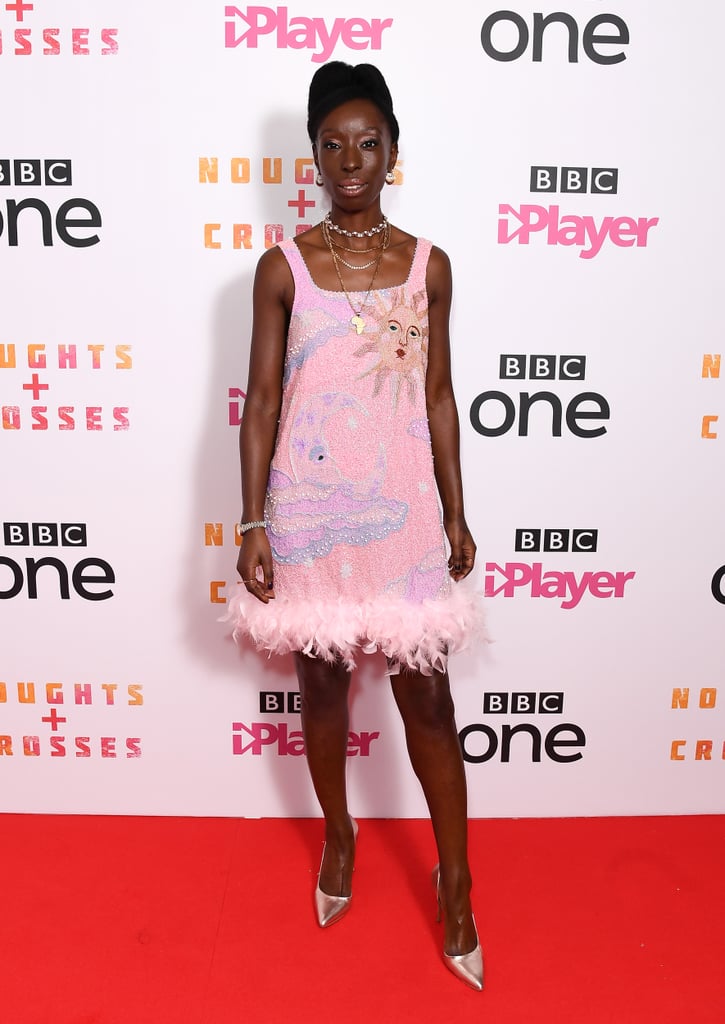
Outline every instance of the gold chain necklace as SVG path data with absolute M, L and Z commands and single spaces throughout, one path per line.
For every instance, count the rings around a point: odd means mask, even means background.
M 371 280 L 359 309 L 356 309 L 344 284 L 338 264 L 338 257 L 335 252 L 328 235 L 323 231 L 330 251 L 341 288 L 353 313 L 350 322 L 359 336 L 365 328 L 365 322 L 361 314 L 371 292 L 381 264 L 383 255 L 389 244 L 390 238 L 390 228 L 388 223 L 386 222 L 382 245 L 378 256 L 375 261 L 375 268 Z
M 335 248 L 346 252 L 363 254 L 371 252 L 377 252 L 382 246 L 384 240 L 384 236 L 380 244 L 364 249 L 356 249 L 344 246 L 339 242 L 333 239 L 329 234 L 329 230 L 326 225 L 322 221 L 323 231 L 327 231 L 327 236 L 332 242 Z
M 335 254 L 340 263 L 352 270 L 361 270 L 366 269 L 372 266 L 377 262 L 377 258 L 360 265 L 351 264 L 341 256 Z M 322 225 L 322 231 L 329 248 L 333 252 L 333 242 L 330 236 L 328 227 L 323 220 Z M 382 244 L 368 250 L 363 250 L 362 252 L 382 251 Z M 344 250 L 354 252 L 358 250 Z

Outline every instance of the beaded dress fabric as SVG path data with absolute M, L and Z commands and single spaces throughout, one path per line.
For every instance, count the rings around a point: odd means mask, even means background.
M 451 582 L 435 480 L 425 398 L 428 334 L 426 271 L 431 243 L 419 238 L 407 280 L 401 286 L 372 290 L 361 312 L 365 326 L 359 335 L 351 322 L 352 311 L 344 292 L 320 289 L 315 283 L 294 240 L 280 243 L 294 278 L 295 294 L 287 341 L 282 405 L 277 440 L 269 477 L 265 515 L 274 562 L 275 599 L 264 605 L 239 586 L 230 602 L 229 615 L 235 625 L 235 637 L 248 634 L 260 648 L 281 654 L 296 650 L 331 660 L 339 657 L 352 669 L 357 651 L 383 650 L 396 672 L 402 665 L 428 672 L 445 669 L 448 654 L 465 646 L 472 632 L 480 630 L 480 601 L 465 584 Z M 350 292 L 357 309 L 366 296 Z

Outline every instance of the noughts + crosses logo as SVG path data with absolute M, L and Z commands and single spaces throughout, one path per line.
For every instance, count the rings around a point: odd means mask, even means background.
M 9 433 L 31 431 L 39 437 L 48 436 L 50 431 L 125 432 L 130 429 L 129 406 L 101 404 L 66 404 L 54 394 L 59 381 L 64 391 L 69 374 L 85 379 L 92 388 L 100 378 L 121 373 L 121 381 L 133 367 L 132 345 L 128 344 L 106 344 L 97 340 L 90 344 L 33 342 L 24 344 L 17 340 L 3 340 L 0 344 L 0 382 L 3 392 L 0 396 L 0 431 Z M 6 398 L 8 387 L 15 389 L 10 400 Z
M 269 43 L 279 49 L 311 50 L 311 62 L 324 63 L 330 59 L 338 45 L 353 51 L 381 49 L 383 32 L 392 26 L 393 18 L 373 18 L 369 20 L 361 17 L 325 19 L 320 17 L 290 16 L 289 8 L 285 6 L 276 7 L 250 6 L 243 8 L 227 5 L 225 9 L 225 48 L 232 49 L 242 45 L 251 49 L 258 48 L 260 39 L 267 37 L 274 41 Z
M 4 57 L 53 57 L 64 55 L 79 57 L 98 55 L 104 57 L 117 55 L 119 51 L 118 28 L 96 23 L 90 18 L 84 18 L 84 25 L 70 24 L 58 25 L 57 4 L 53 6 L 53 27 L 48 27 L 43 23 L 41 11 L 45 5 L 37 2 L 30 3 L 23 0 L 13 0 L 0 5 L 0 16 L 4 15 L 11 28 L 0 20 L 0 60 Z M 91 0 L 87 0 L 88 10 L 93 11 Z
M 499 203 L 497 242 L 503 246 L 515 241 L 520 245 L 529 245 L 533 238 L 544 241 L 547 246 L 577 247 L 579 257 L 588 260 L 596 258 L 608 244 L 618 248 L 647 248 L 651 232 L 659 223 L 659 217 L 604 214 L 599 217 L 587 213 L 563 212 L 561 202 L 545 206 L 538 203 L 519 204 Z M 534 193 L 560 193 L 565 196 L 588 195 L 603 197 L 617 195 L 619 186 L 619 169 L 612 167 L 605 167 L 534 165 L 529 170 L 529 190 Z
M 139 735 L 118 735 L 119 728 L 129 727 L 136 734 L 138 722 L 138 709 L 144 706 L 143 684 L 134 683 L 125 685 L 114 682 L 65 683 L 55 680 L 42 683 L 26 678 L 13 683 L 0 680 L 0 708 L 5 711 L 12 709 L 11 720 L 15 720 L 16 733 L 0 733 L 0 762 L 6 758 L 95 759 L 136 759 L 142 757 L 142 741 Z M 107 711 L 111 735 L 91 735 L 88 731 L 88 719 L 83 712 L 93 705 L 96 722 L 99 715 Z M 74 721 L 84 735 L 67 735 L 75 732 Z M 0 728 L 7 728 L 4 721 Z

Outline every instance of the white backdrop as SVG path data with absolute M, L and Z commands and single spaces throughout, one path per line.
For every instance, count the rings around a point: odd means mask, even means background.
M 551 24 L 544 4 L 519 3 L 507 14 L 492 4 L 329 1 L 283 7 L 232 7 L 191 0 L 175 8 L 133 0 L 39 0 L 0 10 L 3 141 L 0 151 L 0 448 L 3 488 L 0 546 L 0 773 L 4 811 L 299 816 L 318 812 L 301 754 L 292 662 L 235 649 L 219 619 L 235 575 L 234 524 L 240 511 L 235 427 L 243 410 L 254 265 L 268 242 L 319 219 L 326 207 L 311 177 L 304 123 L 307 85 L 321 59 L 372 60 L 389 80 L 402 130 L 398 182 L 384 196 L 391 219 L 448 250 L 455 272 L 454 353 L 469 521 L 479 544 L 478 586 L 486 589 L 492 645 L 456 658 L 451 667 L 474 817 L 723 812 L 725 552 L 722 526 L 725 389 L 719 372 L 722 210 L 720 133 L 722 11 L 709 4 L 570 1 Z M 353 810 L 361 816 L 424 814 L 379 658 L 364 658 L 354 689 L 349 767 Z

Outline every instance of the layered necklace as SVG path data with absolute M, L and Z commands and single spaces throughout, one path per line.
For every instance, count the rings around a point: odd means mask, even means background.
M 322 234 L 331 254 L 340 286 L 353 313 L 349 322 L 359 336 L 365 328 L 365 321 L 362 316 L 362 311 L 368 300 L 378 273 L 383 255 L 390 242 L 390 224 L 385 216 L 380 224 L 373 228 L 362 232 L 350 231 L 335 224 L 328 213 L 321 224 Z M 363 299 L 357 309 L 344 283 L 340 269 L 340 264 L 352 270 L 362 270 L 374 266 L 373 274 Z M 382 234 L 380 244 L 367 249 L 352 249 L 332 240 L 330 231 L 334 231 L 346 237 L 372 237 L 377 234 Z M 377 251 L 377 257 L 361 265 L 351 264 L 336 252 L 336 248 L 346 252 L 363 254 Z

